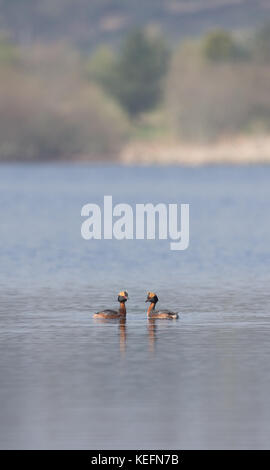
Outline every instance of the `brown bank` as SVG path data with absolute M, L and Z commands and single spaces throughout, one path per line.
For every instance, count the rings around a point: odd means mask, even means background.
M 153 164 L 164 165 L 181 165 L 194 166 L 212 164 L 270 164 L 270 135 L 256 136 L 249 137 L 243 136 L 223 139 L 213 143 L 190 143 L 173 141 L 169 142 L 133 142 L 124 147 L 120 155 L 120 162 L 127 165 L 139 164 L 140 165 L 149 165 Z

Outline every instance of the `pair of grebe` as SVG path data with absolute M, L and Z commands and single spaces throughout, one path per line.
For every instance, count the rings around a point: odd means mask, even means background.
M 152 292 L 148 292 L 146 302 L 151 303 L 147 311 L 147 317 L 151 319 L 158 319 L 156 318 L 165 319 L 174 319 L 178 318 L 178 314 L 172 311 L 168 310 L 160 310 L 158 311 L 154 309 L 158 301 L 158 298 L 156 294 Z M 120 304 L 119 310 L 115 310 L 107 309 L 94 314 L 94 318 L 105 318 L 109 319 L 120 318 L 124 318 L 126 315 L 126 308 L 125 304 L 128 299 L 128 295 L 127 291 L 121 291 L 118 295 L 118 301 Z

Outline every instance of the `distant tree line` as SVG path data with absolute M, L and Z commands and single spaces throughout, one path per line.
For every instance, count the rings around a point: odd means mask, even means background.
M 134 137 L 134 130 L 140 125 L 144 126 L 145 118 L 158 111 L 163 117 L 163 122 L 180 138 L 194 140 L 212 139 L 233 134 L 268 131 L 270 127 L 270 25 L 266 24 L 263 28 L 251 34 L 234 34 L 221 30 L 211 31 L 202 38 L 185 41 L 172 50 L 161 35 L 147 30 L 134 30 L 125 39 L 118 50 L 105 46 L 100 46 L 88 56 L 62 44 L 40 45 L 19 48 L 4 37 L 0 38 L 0 77 L 1 81 L 0 96 L 0 159 L 54 159 L 83 157 L 88 158 L 109 158 L 116 155 L 127 140 Z
M 87 71 L 90 79 L 100 84 L 126 111 L 131 118 L 136 118 L 142 114 L 161 107 L 167 111 L 168 118 L 176 133 L 183 138 L 196 139 L 214 138 L 224 135 L 268 129 L 270 124 L 269 78 L 270 58 L 270 23 L 254 33 L 236 34 L 219 29 L 210 32 L 200 39 L 182 42 L 179 47 L 172 51 L 160 35 L 150 35 L 144 31 L 136 31 L 130 34 L 119 51 L 115 52 L 105 47 L 98 48 L 89 61 Z
M 168 70 L 169 58 L 169 49 L 163 38 L 159 35 L 151 35 L 141 30 L 134 30 L 127 38 L 124 42 L 118 54 L 114 54 L 110 49 L 104 48 L 98 49 L 90 61 L 88 69 L 89 78 L 102 85 L 105 90 L 113 96 L 132 117 L 152 109 L 157 106 L 160 101 L 163 92 L 164 84 L 164 78 Z

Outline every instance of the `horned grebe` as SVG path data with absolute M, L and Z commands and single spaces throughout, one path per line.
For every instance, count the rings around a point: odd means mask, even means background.
M 128 295 L 127 291 L 121 291 L 118 295 L 118 302 L 120 303 L 120 307 L 119 310 L 106 309 L 102 311 L 98 312 L 94 314 L 94 318 L 108 318 L 106 319 L 122 318 L 126 316 L 126 310 L 125 303 L 128 299 Z
M 147 317 L 153 319 L 157 318 L 166 319 L 174 319 L 178 318 L 178 314 L 169 310 L 161 310 L 157 311 L 155 310 L 155 306 L 158 301 L 158 298 L 156 294 L 152 292 L 148 292 L 147 295 L 147 300 L 144 302 L 150 302 L 150 305 L 147 311 Z

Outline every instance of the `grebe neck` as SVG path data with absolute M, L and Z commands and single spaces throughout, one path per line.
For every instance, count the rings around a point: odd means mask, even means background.
M 123 315 L 126 315 L 126 311 L 125 302 L 120 302 L 120 306 L 119 313 Z
M 152 302 L 149 307 L 147 312 L 148 316 L 150 314 L 152 310 L 155 310 L 155 304 L 156 303 Z

